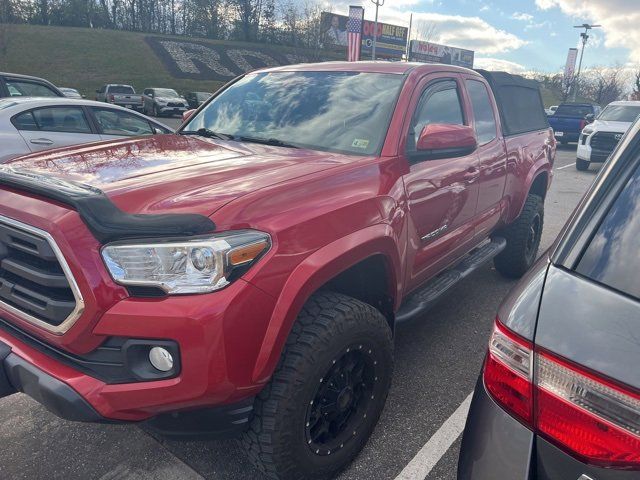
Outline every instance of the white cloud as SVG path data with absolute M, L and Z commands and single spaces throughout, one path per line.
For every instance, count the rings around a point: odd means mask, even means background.
M 630 59 L 636 62 L 640 61 L 640 30 L 638 26 L 640 22 L 640 10 L 638 0 L 536 0 L 536 5 L 541 9 L 559 8 L 565 13 L 574 17 L 602 24 L 605 37 L 605 46 L 610 48 L 615 47 L 622 47 L 630 50 Z M 607 63 L 607 59 L 603 58 L 601 63 Z
M 414 25 L 433 26 L 434 34 L 430 40 L 452 46 L 470 49 L 480 53 L 489 54 L 501 53 L 517 49 L 525 45 L 525 41 L 513 34 L 495 27 L 479 17 L 467 17 L 456 15 L 446 15 L 431 13 L 414 14 Z M 420 32 L 420 27 L 414 31 L 413 38 L 417 37 L 416 32 Z
M 525 13 L 516 12 L 512 14 L 511 18 L 516 20 L 529 22 L 530 21 L 534 19 L 533 15 Z
M 510 73 L 523 73 L 527 70 L 524 66 L 518 63 L 501 59 L 488 57 L 476 57 L 474 63 L 474 67 L 484 69 L 496 71 L 506 71 Z

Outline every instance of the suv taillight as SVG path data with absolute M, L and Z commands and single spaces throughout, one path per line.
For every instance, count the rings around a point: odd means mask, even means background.
M 580 123 L 580 131 L 581 131 L 585 128 L 588 123 L 586 120 L 581 120 Z
M 537 433 L 587 463 L 609 467 L 640 469 L 640 395 L 580 368 L 545 351 L 534 350 L 531 344 L 510 331 L 497 320 L 491 338 L 484 370 L 484 383 L 489 393 L 502 407 Z

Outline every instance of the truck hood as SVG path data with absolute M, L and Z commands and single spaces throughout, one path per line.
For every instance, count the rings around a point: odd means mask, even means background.
M 208 216 L 227 203 L 243 195 L 262 188 L 341 165 L 348 158 L 338 154 L 227 141 L 219 141 L 190 136 L 161 135 L 148 138 L 97 143 L 20 157 L 10 162 L 11 167 L 99 188 L 121 209 L 129 213 L 196 213 Z
M 595 131 L 602 131 L 620 133 L 625 133 L 633 123 L 615 121 L 595 120 L 590 126 Z

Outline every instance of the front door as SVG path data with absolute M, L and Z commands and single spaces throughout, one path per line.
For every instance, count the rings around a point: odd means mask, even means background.
M 410 171 L 404 178 L 410 216 L 409 249 L 415 256 L 410 263 L 408 283 L 409 289 L 413 289 L 426 279 L 444 268 L 470 247 L 474 234 L 474 223 L 478 194 L 477 181 L 479 173 L 476 153 L 455 158 L 431 159 L 420 160 L 416 155 L 412 155 L 416 150 L 416 143 L 422 129 L 429 124 L 449 124 L 470 125 L 468 107 L 460 85 L 458 75 L 449 77 L 445 76 L 431 77 L 421 83 L 416 92 L 415 104 L 406 140 L 407 160 L 410 164 Z

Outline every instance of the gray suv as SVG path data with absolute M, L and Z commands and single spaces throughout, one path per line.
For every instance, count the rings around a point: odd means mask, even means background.
M 508 479 L 513 480 L 627 480 L 640 479 L 640 122 L 635 122 L 605 165 L 556 243 L 509 295 L 499 310 L 482 372 L 476 387 L 462 442 L 458 473 L 458 480 Z
M 144 90 L 143 95 L 143 109 L 144 113 L 158 117 L 165 115 L 169 116 L 174 115 L 180 115 L 189 109 L 188 101 L 172 89 L 162 88 L 149 88 Z

